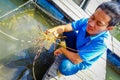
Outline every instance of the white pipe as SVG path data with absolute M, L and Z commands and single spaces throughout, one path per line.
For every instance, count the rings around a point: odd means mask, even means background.
M 6 33 L 1 30 L 0 29 L 0 33 L 1 33 L 10 38 L 14 40 L 20 40 Z
M 0 15 L 0 19 L 8 15 L 22 7 L 31 2 L 31 0 L 30 0 L 25 3 L 19 6 L 11 11 L 8 12 L 1 16 Z

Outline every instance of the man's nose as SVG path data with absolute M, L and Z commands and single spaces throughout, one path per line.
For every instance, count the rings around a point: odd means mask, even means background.
M 92 28 L 93 27 L 95 26 L 95 21 L 90 21 L 89 24 Z

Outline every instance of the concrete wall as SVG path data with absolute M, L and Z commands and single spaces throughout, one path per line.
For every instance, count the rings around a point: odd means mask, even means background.
M 85 12 L 89 15 L 90 15 L 94 12 L 97 7 L 97 6 L 106 1 L 112 1 L 110 0 L 90 0 L 85 10 Z

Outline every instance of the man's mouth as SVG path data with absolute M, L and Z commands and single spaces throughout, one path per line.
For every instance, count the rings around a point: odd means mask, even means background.
M 87 27 L 89 31 L 90 30 L 93 31 L 93 29 L 89 26 Z

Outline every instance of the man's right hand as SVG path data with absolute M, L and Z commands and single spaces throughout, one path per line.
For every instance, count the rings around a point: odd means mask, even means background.
M 57 35 L 64 33 L 62 32 L 67 32 L 72 31 L 72 27 L 71 24 L 67 24 L 65 25 L 61 25 L 47 30 L 46 31 L 45 33 L 47 34 L 50 33 L 54 34 L 57 38 L 59 36 Z
M 55 37 L 58 37 L 59 34 L 56 29 L 52 28 L 45 31 L 46 34 L 52 33 Z

